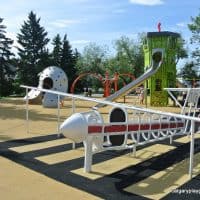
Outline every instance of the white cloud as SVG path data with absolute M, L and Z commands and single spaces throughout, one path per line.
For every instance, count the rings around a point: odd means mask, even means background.
M 65 3 L 86 3 L 90 2 L 90 0 L 64 0 Z
M 70 45 L 71 43 L 74 50 L 75 48 L 78 49 L 79 52 L 82 53 L 85 47 L 86 46 L 92 41 L 87 40 L 83 40 L 79 39 L 81 40 L 74 40 L 70 41 Z
M 131 2 L 129 3 L 136 4 L 144 5 L 151 6 L 164 4 L 164 1 L 162 0 L 128 0 Z
M 182 22 L 175 24 L 179 27 L 187 27 L 187 23 L 183 22 Z
M 66 19 L 60 19 L 58 20 L 57 20 L 53 22 L 49 23 L 52 25 L 56 27 L 61 28 L 70 27 L 71 25 L 83 23 L 85 20 L 80 20 Z
M 71 42 L 72 44 L 77 45 L 82 45 L 90 43 L 90 41 L 88 40 L 75 40 Z

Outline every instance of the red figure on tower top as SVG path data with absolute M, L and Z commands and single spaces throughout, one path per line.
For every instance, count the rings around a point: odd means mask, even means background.
M 158 28 L 158 32 L 161 32 L 161 23 L 159 22 L 157 26 Z

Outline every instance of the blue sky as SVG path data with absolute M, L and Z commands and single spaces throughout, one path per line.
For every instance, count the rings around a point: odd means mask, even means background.
M 157 22 L 161 22 L 163 31 L 173 31 L 181 33 L 186 40 L 189 40 L 191 35 L 186 25 L 191 22 L 191 16 L 197 16 L 200 11 L 200 0 L 127 0 L 7 0 L 5 1 L 1 1 L 0 12 L 0 17 L 4 18 L 4 23 L 7 27 L 8 36 L 15 40 L 16 40 L 16 33 L 19 33 L 19 30 L 24 20 L 27 20 L 28 13 L 32 10 L 41 18 L 40 24 L 43 26 L 48 33 L 48 37 L 51 39 L 58 33 L 62 36 L 66 33 L 73 48 L 78 48 L 79 52 L 90 42 L 95 42 L 100 45 L 108 45 L 112 50 L 112 41 L 118 39 L 120 36 L 125 35 L 134 39 L 138 33 L 152 31 L 157 31 Z

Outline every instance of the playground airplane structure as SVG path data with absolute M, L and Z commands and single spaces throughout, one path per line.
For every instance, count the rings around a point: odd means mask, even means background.
M 110 102 L 128 93 L 133 89 L 145 81 L 151 79 L 151 84 L 155 83 L 157 85 L 152 88 L 152 94 L 160 94 L 161 100 L 167 97 L 167 92 L 160 91 L 161 81 L 156 76 L 156 74 L 163 72 L 162 68 L 168 58 L 166 49 L 157 47 L 152 48 L 150 52 L 148 50 L 148 60 L 149 66 L 146 66 L 146 72 L 141 76 L 115 93 L 104 100 L 101 100 L 67 93 L 50 88 L 38 87 L 33 87 L 22 85 L 21 87 L 26 88 L 26 110 L 27 132 L 29 129 L 29 109 L 28 104 L 29 100 L 28 95 L 29 90 L 46 94 L 56 95 L 57 102 L 58 134 L 62 134 L 67 138 L 71 139 L 74 143 L 73 147 L 75 147 L 75 143 L 83 142 L 85 151 L 84 170 L 86 172 L 92 171 L 92 158 L 95 153 L 110 150 L 131 149 L 135 155 L 138 146 L 160 141 L 169 138 L 171 144 L 174 136 L 186 135 L 190 136 L 190 152 L 189 175 L 192 179 L 193 167 L 194 145 L 195 136 L 194 135 L 198 133 L 197 129 L 200 122 L 200 118 L 196 116 L 197 106 L 196 102 L 200 97 L 200 89 L 188 88 L 188 92 L 185 104 L 183 106 L 180 114 L 159 111 L 115 102 Z M 72 106 L 73 114 L 61 123 L 60 116 L 60 99 L 65 97 L 72 98 Z M 75 113 L 75 100 L 78 99 L 97 103 L 96 106 L 85 112 Z M 112 107 L 109 113 L 109 122 L 105 121 L 100 113 L 99 109 L 107 104 Z M 178 36 L 174 34 L 160 32 L 155 34 L 149 33 L 150 37 L 170 36 L 171 40 L 166 40 L 168 45 Z M 170 93 L 170 88 L 165 89 Z M 163 81 L 162 83 L 168 83 Z M 189 110 L 187 107 L 189 104 Z
M 90 111 L 73 114 L 60 125 L 60 106 L 59 102 L 57 107 L 58 111 L 58 134 L 62 133 L 66 137 L 77 143 L 83 142 L 85 149 L 85 153 L 84 170 L 89 173 L 92 169 L 92 157 L 95 153 L 108 150 L 132 149 L 135 154 L 137 146 L 163 140 L 170 137 L 170 142 L 172 142 L 174 136 L 183 135 L 190 135 L 191 140 L 190 151 L 190 157 L 189 172 L 190 178 L 192 178 L 194 143 L 195 125 L 200 122 L 200 118 L 198 117 L 190 116 L 179 114 L 158 111 L 150 109 L 137 107 L 130 105 L 112 102 L 67 93 L 21 85 L 21 87 L 26 88 L 27 94 L 29 89 L 36 90 L 47 93 L 53 94 L 58 96 L 58 100 L 62 96 L 74 99 L 79 99 L 98 103 L 112 106 L 109 116 L 110 120 L 107 124 L 103 119 L 99 111 L 91 109 Z M 29 120 L 28 113 L 28 97 L 26 103 L 26 111 L 27 129 L 28 127 Z M 190 94 L 190 98 L 194 100 L 192 92 Z M 198 95 L 200 99 L 200 91 Z M 132 140 L 131 144 L 128 143 Z M 193 91 L 192 87 L 190 91 Z

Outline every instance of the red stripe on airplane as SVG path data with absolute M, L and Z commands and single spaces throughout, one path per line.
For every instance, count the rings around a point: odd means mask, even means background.
M 128 128 L 127 125 L 106 125 L 105 128 L 104 126 L 99 125 L 89 125 L 88 128 L 88 132 L 89 134 L 96 133 L 101 133 L 103 132 L 103 128 L 104 127 L 104 134 L 105 133 L 119 132 L 123 132 L 127 131 L 129 132 L 133 131 L 146 130 L 152 130 L 174 128 L 179 128 L 184 127 L 184 123 L 182 122 L 174 123 L 176 122 L 170 122 L 172 123 L 167 123 L 159 124 L 161 123 L 149 124 L 140 124 L 142 125 L 136 124 L 128 124 Z
M 96 125 L 98 126 L 93 125 L 89 125 L 91 126 L 88 126 L 88 133 L 101 133 L 103 128 L 102 126 Z
M 139 129 L 139 124 L 129 124 L 128 127 L 128 131 L 138 131 Z
M 127 126 L 125 125 L 107 125 L 109 126 L 105 126 L 104 131 L 105 133 L 110 132 L 123 132 L 127 130 Z

